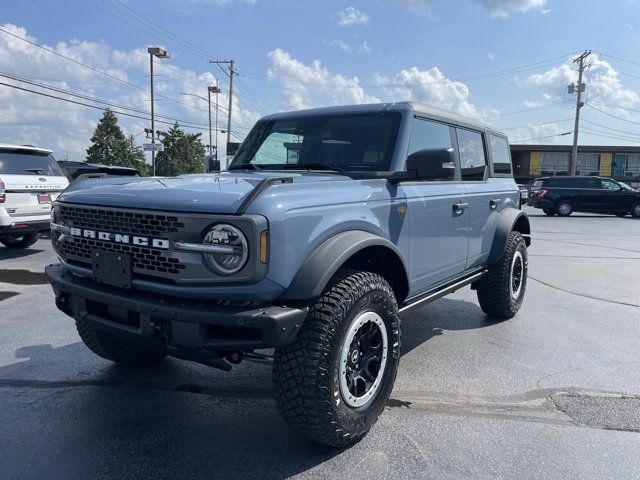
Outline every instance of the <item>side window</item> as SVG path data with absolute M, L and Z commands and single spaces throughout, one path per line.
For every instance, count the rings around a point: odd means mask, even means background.
M 601 181 L 597 179 L 593 178 L 588 178 L 584 179 L 579 179 L 581 180 L 582 188 L 593 189 L 601 189 L 602 187 Z
M 415 118 L 413 123 L 409 148 L 408 156 L 420 150 L 427 149 L 448 149 L 453 148 L 450 127 L 447 125 L 431 121 Z M 456 165 L 447 163 L 438 168 L 438 174 L 434 176 L 433 180 L 444 181 L 453 181 L 455 177 L 455 173 Z
M 608 180 L 602 180 L 602 188 L 606 190 L 617 191 L 621 190 L 620 189 L 620 185 L 615 182 Z
M 456 129 L 458 144 L 462 176 L 462 181 L 482 181 L 486 179 L 487 165 L 482 135 L 480 133 L 463 129 Z
M 496 174 L 512 174 L 512 167 L 509 147 L 508 142 L 504 138 L 493 135 L 489 135 L 489 140 L 491 149 L 493 168 L 493 172 Z

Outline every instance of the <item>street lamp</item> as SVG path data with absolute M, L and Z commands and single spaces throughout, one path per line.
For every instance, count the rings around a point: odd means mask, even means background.
M 218 94 L 222 91 L 218 86 L 218 80 L 216 77 L 216 86 L 208 86 L 209 112 L 209 118 L 210 140 L 209 142 L 211 146 L 211 93 L 215 93 L 215 129 L 216 133 L 215 142 L 215 157 L 216 163 L 218 160 L 218 143 L 217 139 L 218 127 Z
M 153 60 L 154 56 L 162 59 L 166 58 L 170 58 L 170 54 L 164 49 L 160 47 L 148 47 L 148 52 L 150 56 L 150 76 L 151 98 L 151 122 L 152 144 L 155 145 L 155 139 L 154 108 L 154 96 L 153 89 L 154 81 L 153 64 Z M 152 168 L 153 176 L 157 175 L 156 174 L 155 157 L 155 147 L 152 147 Z
M 191 96 L 201 99 L 208 102 L 209 128 L 209 153 L 212 154 L 215 148 L 215 158 L 218 161 L 217 144 L 218 116 L 218 93 L 222 92 L 217 85 L 218 81 L 216 78 L 216 86 L 207 86 L 208 94 L 208 98 L 206 99 L 199 95 L 191 93 L 181 92 L 182 95 Z M 212 136 L 211 113 L 211 93 L 216 93 L 215 110 L 215 129 L 216 133 L 215 142 L 215 147 L 214 146 Z M 207 173 L 207 167 L 205 163 L 204 168 L 204 172 Z

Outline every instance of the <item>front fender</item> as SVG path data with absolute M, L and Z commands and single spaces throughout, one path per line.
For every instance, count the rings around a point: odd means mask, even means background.
M 506 248 L 507 241 L 510 233 L 515 230 L 521 233 L 525 239 L 527 246 L 531 245 L 530 230 L 530 225 L 528 217 L 523 211 L 513 208 L 507 208 L 501 212 L 487 263 L 489 265 L 496 264 L 502 256 Z
M 289 287 L 281 296 L 281 300 L 307 300 L 319 297 L 330 280 L 342 265 L 354 255 L 365 248 L 375 246 L 384 247 L 393 251 L 404 264 L 403 256 L 397 246 L 386 239 L 368 232 L 357 230 L 353 230 L 340 233 L 328 239 L 312 252 L 295 276 Z M 402 275 L 406 275 L 406 264 Z

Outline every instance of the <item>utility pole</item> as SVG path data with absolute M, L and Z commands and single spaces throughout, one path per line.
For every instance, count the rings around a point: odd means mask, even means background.
M 227 135 L 227 143 L 229 143 L 231 139 L 231 130 L 232 112 L 233 90 L 233 78 L 236 73 L 234 69 L 234 60 L 210 60 L 209 63 L 220 65 L 229 65 L 229 73 L 227 74 L 229 77 L 229 108 L 228 112 Z
M 569 169 L 568 173 L 571 177 L 576 174 L 576 170 L 578 147 L 579 123 L 581 109 L 584 104 L 581 100 L 581 95 L 585 87 L 582 81 L 583 77 L 583 72 L 586 67 L 585 61 L 592 51 L 585 51 L 580 56 L 574 59 L 574 63 L 577 63 L 579 68 L 579 74 L 577 88 L 576 86 L 577 92 L 576 105 L 573 144 L 571 156 L 569 160 Z M 571 84 L 568 89 L 571 93 Z

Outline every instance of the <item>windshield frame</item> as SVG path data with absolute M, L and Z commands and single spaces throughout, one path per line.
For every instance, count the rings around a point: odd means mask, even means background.
M 355 111 L 329 114 L 278 116 L 277 118 L 267 118 L 259 120 L 254 126 L 240 147 L 233 160 L 227 168 L 228 170 L 271 171 L 293 171 L 318 172 L 361 177 L 365 176 L 379 177 L 381 173 L 393 172 L 395 161 L 404 121 L 402 111 L 379 111 L 359 112 Z M 251 163 L 264 142 L 272 133 L 277 132 L 273 128 L 277 123 L 292 122 L 300 122 L 323 119 L 327 120 L 343 117 L 364 117 L 368 118 L 377 117 L 392 118 L 390 135 L 385 150 L 384 169 L 377 168 L 373 169 L 342 169 L 330 164 L 314 162 L 305 163 Z

